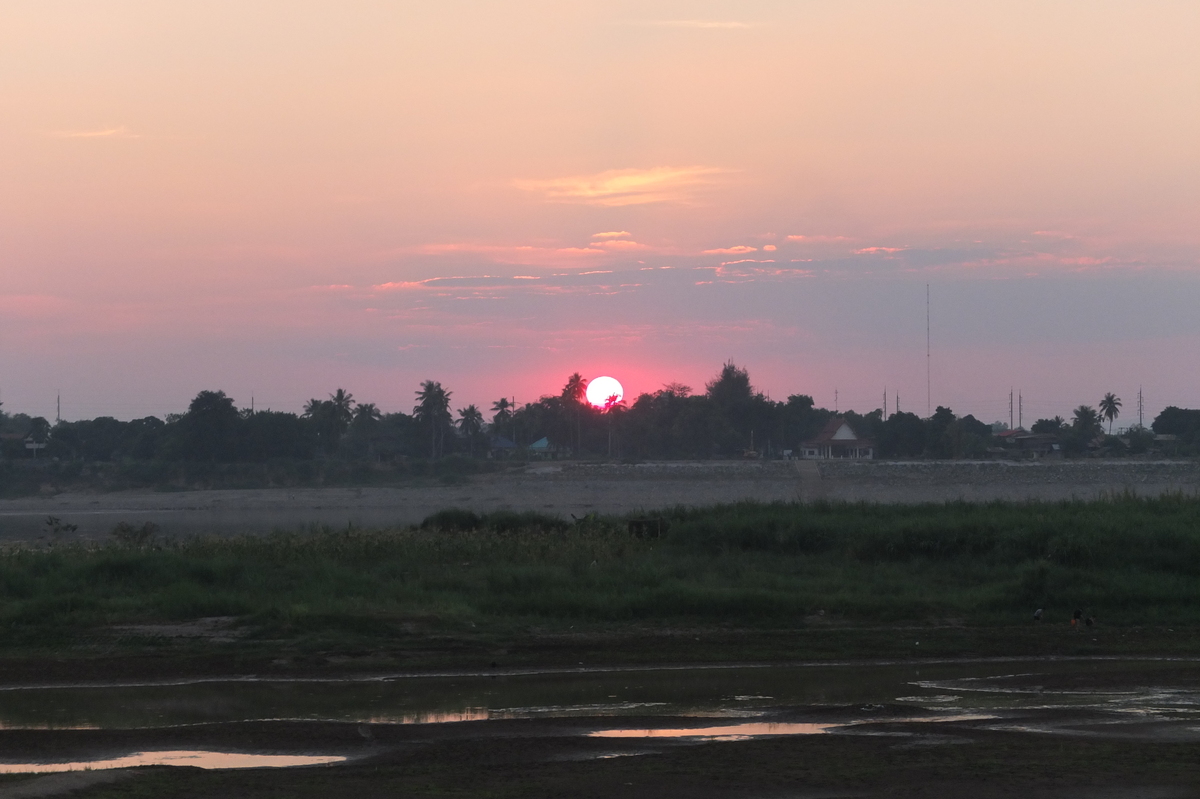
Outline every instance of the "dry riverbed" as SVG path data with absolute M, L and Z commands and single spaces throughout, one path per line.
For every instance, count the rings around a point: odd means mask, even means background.
M 1146 496 L 1200 491 L 1200 462 L 1078 461 L 1032 463 L 984 462 L 757 462 L 713 461 L 630 464 L 546 463 L 475 477 L 459 485 L 340 488 L 219 490 L 176 492 L 67 493 L 0 501 L 0 540 L 27 541 L 78 538 L 103 540 L 118 522 L 153 522 L 164 535 L 253 534 L 318 525 L 333 527 L 385 527 L 414 524 L 437 511 L 454 506 L 484 513 L 501 510 L 536 511 L 569 519 L 589 514 L 624 515 L 679 505 L 695 507 L 742 500 L 785 501 L 916 502 L 1089 499 L 1128 492 Z M 77 530 L 56 533 L 45 522 L 50 515 Z

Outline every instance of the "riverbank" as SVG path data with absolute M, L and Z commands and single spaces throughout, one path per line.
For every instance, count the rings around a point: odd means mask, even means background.
M 882 506 L 817 503 L 741 504 L 661 512 L 647 521 L 595 516 L 573 523 L 534 514 L 442 512 L 420 526 L 386 530 L 327 530 L 259 536 L 137 540 L 137 529 L 121 542 L 10 548 L 0 554 L 0 655 L 8 674 L 69 674 L 81 669 L 115 677 L 157 669 L 172 673 L 318 671 L 335 668 L 388 671 L 635 663 L 890 657 L 1149 653 L 1190 654 L 1197 639 L 1182 631 L 1200 628 L 1200 500 L 1178 497 L 1146 500 L 1128 497 L 1104 502 Z
M 222 488 L 226 483 L 183 482 L 166 489 L 84 490 L 72 484 L 34 486 L 30 496 L 0 500 L 0 542 L 105 541 L 117 523 L 154 524 L 162 537 L 257 535 L 309 526 L 380 528 L 416 524 L 431 514 L 452 506 L 482 513 L 534 511 L 562 518 L 643 514 L 681 506 L 697 507 L 736 502 L 866 502 L 885 505 L 954 502 L 1088 501 L 1123 495 L 1150 497 L 1200 493 L 1200 460 L 1140 461 L 1130 459 L 1041 462 L 916 461 L 912 462 L 719 461 L 630 463 L 546 462 L 519 465 L 487 464 L 483 473 L 470 473 L 451 462 L 403 472 L 373 471 L 356 483 L 352 472 L 336 477 L 347 485 L 256 487 L 254 480 Z M 57 532 L 45 522 L 51 515 L 60 521 Z

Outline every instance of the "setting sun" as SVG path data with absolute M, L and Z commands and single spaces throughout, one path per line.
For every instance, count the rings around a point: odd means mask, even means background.
M 606 409 L 621 402 L 623 398 L 623 387 L 617 379 L 607 376 L 601 376 L 590 381 L 586 390 L 586 397 L 588 402 L 597 408 Z

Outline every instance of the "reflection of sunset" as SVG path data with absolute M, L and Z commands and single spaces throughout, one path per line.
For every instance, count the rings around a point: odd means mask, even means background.
M 702 738 L 721 741 L 742 740 L 755 737 L 820 734 L 842 725 L 834 724 L 802 723 L 768 723 L 752 722 L 697 728 L 659 728 L 602 730 L 589 733 L 589 737 L 608 738 Z
M 73 771 L 116 769 L 159 765 L 180 766 L 209 769 L 282 768 L 331 764 L 345 761 L 347 757 L 332 755 L 276 755 L 183 750 L 141 752 L 117 758 L 55 763 L 10 763 L 0 764 L 0 774 L 41 773 L 57 773 Z

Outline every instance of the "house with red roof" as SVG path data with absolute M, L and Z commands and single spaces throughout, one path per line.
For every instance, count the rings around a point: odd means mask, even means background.
M 801 443 L 801 457 L 805 459 L 873 459 L 875 444 L 872 440 L 861 438 L 858 434 L 843 417 L 838 416 L 831 419 L 814 439 Z

